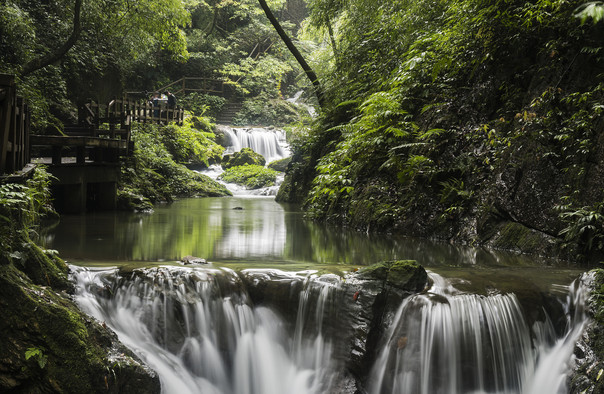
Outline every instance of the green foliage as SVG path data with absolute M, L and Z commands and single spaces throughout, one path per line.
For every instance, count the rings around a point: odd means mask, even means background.
M 50 175 L 43 166 L 38 166 L 35 171 L 33 177 L 24 184 L 12 183 L 0 184 L 0 225 L 0 249 L 3 254 L 11 254 L 14 249 L 13 243 L 18 239 L 23 238 L 18 236 L 21 232 L 27 238 L 30 231 L 33 231 L 40 218 L 45 215 L 54 213 L 51 203 L 50 187 L 51 179 Z
M 595 251 L 604 252 L 604 203 L 600 203 L 595 206 L 590 206 L 576 207 L 571 204 L 563 205 L 557 207 L 561 221 L 566 225 L 558 234 L 563 237 L 566 246 L 573 246 L 578 245 L 581 255 L 584 259 L 591 253 Z
M 162 64 L 177 64 L 188 59 L 185 36 L 181 28 L 189 23 L 190 17 L 181 0 L 138 0 L 135 5 L 129 0 L 106 1 L 102 0 L 84 1 L 81 14 L 81 30 L 78 41 L 58 62 L 36 71 L 17 84 L 20 93 L 27 98 L 33 113 L 32 124 L 37 133 L 62 126 L 60 121 L 73 122 L 72 114 L 77 113 L 77 105 L 90 98 L 100 101 L 106 101 L 115 96 L 121 96 L 124 84 L 142 83 L 136 88 L 150 90 L 155 86 L 141 69 L 151 70 Z M 33 60 L 57 51 L 67 40 L 73 31 L 74 1 L 34 2 L 27 0 L 16 0 L 0 4 L 0 72 L 18 74 L 24 65 Z
M 280 126 L 296 122 L 301 120 L 305 111 L 297 105 L 279 98 L 270 98 L 264 93 L 259 95 L 245 100 L 241 109 L 236 115 L 233 120 L 234 125 L 255 125 Z
M 35 347 L 31 347 L 26 350 L 25 355 L 25 359 L 28 360 L 31 358 L 35 359 L 40 369 L 44 369 L 46 366 L 48 360 L 48 356 L 44 354 L 44 349 L 39 348 Z
M 182 139 L 190 137 L 192 132 L 195 138 L 199 133 L 189 127 L 177 128 L 171 128 L 168 136 L 161 134 L 167 129 L 154 125 L 139 125 L 133 129 L 133 139 L 135 143 L 135 150 L 133 155 L 122 168 L 122 174 L 119 187 L 121 196 L 128 201 L 121 201 L 120 206 L 145 205 L 145 199 L 152 202 L 163 201 L 172 201 L 174 197 L 185 196 L 222 196 L 230 194 L 225 188 L 208 177 L 197 172 L 187 169 L 183 164 L 178 164 L 163 142 L 166 138 L 173 144 L 172 149 L 183 158 L 188 156 L 192 151 L 182 144 Z M 210 144 L 208 151 L 202 152 L 198 159 L 212 157 L 214 146 Z M 131 199 L 139 200 L 144 199 L 137 203 Z
M 575 12 L 575 16 L 581 20 L 581 23 L 585 23 L 587 20 L 592 19 L 593 23 L 597 23 L 604 18 L 604 3 L 600 1 L 595 1 L 586 3 L 577 8 Z
M 187 122 L 182 126 L 172 124 L 160 127 L 157 131 L 163 144 L 171 155 L 173 160 L 179 163 L 203 164 L 206 166 L 220 161 L 224 148 L 214 142 L 215 137 L 214 133 L 201 131 L 193 128 L 191 123 Z
M 317 175 L 313 183 L 313 187 L 309 194 L 309 210 L 311 215 L 332 214 L 341 202 L 348 201 L 355 188 L 355 183 L 359 183 L 378 172 L 400 172 L 401 182 L 406 177 L 412 176 L 420 170 L 419 164 L 410 164 L 402 168 L 397 150 L 402 144 L 412 141 L 416 133 L 417 126 L 409 120 L 407 112 L 401 109 L 399 100 L 395 95 L 385 92 L 379 92 L 372 95 L 359 106 L 361 114 L 348 125 L 335 127 L 341 132 L 343 138 L 334 151 L 324 156 L 317 165 Z M 417 159 L 421 156 L 412 156 Z M 413 162 L 419 163 L 418 159 Z
M 189 111 L 195 116 L 207 116 L 216 117 L 220 112 L 226 102 L 225 98 L 219 96 L 208 94 L 193 92 L 179 99 L 179 105 Z
M 276 180 L 277 171 L 272 170 L 258 165 L 247 165 L 237 166 L 226 169 L 220 176 L 220 179 L 226 182 L 242 185 L 249 189 L 256 189 L 271 186 L 273 186 Z
M 315 38 L 328 33 L 332 35 L 324 56 L 313 57 L 330 101 L 318 120 L 293 140 L 294 158 L 280 194 L 302 199 L 310 217 L 344 223 L 366 230 L 375 228 L 447 238 L 464 237 L 464 241 L 473 241 L 467 223 L 482 212 L 499 212 L 495 207 L 521 206 L 524 223 L 549 234 L 567 226 L 561 236 L 596 251 L 601 239 L 592 229 L 601 226 L 598 207 L 602 184 L 598 179 L 602 141 L 598 129 L 603 121 L 602 24 L 580 24 L 574 16 L 580 1 L 496 2 L 461 0 L 454 2 L 362 0 L 353 3 L 327 0 L 312 0 L 309 25 L 319 30 Z M 578 190 L 571 209 L 559 218 L 552 209 L 562 194 Z M 528 189 L 527 180 L 544 171 L 553 179 Z M 535 200 L 508 201 L 509 193 L 536 194 Z M 597 20 L 596 2 L 581 8 Z M 559 191 L 554 185 L 565 185 Z

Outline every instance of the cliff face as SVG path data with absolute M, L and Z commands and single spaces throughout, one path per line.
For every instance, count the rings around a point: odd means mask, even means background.
M 590 289 L 590 294 L 587 304 L 587 312 L 591 319 L 581 338 L 576 345 L 574 353 L 576 360 L 573 372 L 570 378 L 570 393 L 579 393 L 592 394 L 604 392 L 604 303 L 604 271 L 600 269 L 596 269 L 585 275 L 584 282 Z
M 57 258 L 47 254 L 32 243 L 24 240 L 24 250 L 11 254 L 12 260 L 3 256 L 0 265 L 0 308 L 2 315 L 0 330 L 2 337 L 0 344 L 0 391 L 38 393 L 59 392 L 64 393 L 104 392 L 160 393 L 159 378 L 117 340 L 117 336 L 103 324 L 95 321 L 81 312 L 70 297 L 71 285 L 67 279 L 67 266 Z

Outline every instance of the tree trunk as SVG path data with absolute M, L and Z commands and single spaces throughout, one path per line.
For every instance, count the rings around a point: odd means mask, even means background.
M 265 0 L 258 0 L 267 17 L 285 44 L 289 50 L 301 66 L 306 75 L 313 85 L 315 94 L 321 107 L 324 107 L 324 97 L 322 87 L 315 73 L 305 60 L 290 38 L 281 26 L 269 8 Z
M 33 72 L 43 68 L 55 62 L 63 57 L 75 44 L 79 38 L 81 30 L 81 25 L 80 18 L 82 2 L 84 0 L 75 0 L 74 10 L 73 29 L 72 33 L 65 43 L 59 48 L 52 52 L 38 58 L 32 60 L 23 66 L 19 77 L 22 78 Z

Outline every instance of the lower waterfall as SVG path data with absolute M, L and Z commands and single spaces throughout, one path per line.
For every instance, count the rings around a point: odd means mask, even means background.
M 469 393 L 491 393 L 560 394 L 567 393 L 566 378 L 573 349 L 586 321 L 584 310 L 584 290 L 579 286 L 567 288 L 568 295 L 564 305 L 567 320 L 561 336 L 557 337 L 555 328 L 546 313 L 544 321 L 536 321 L 530 330 L 515 294 L 497 294 L 486 296 L 460 293 L 440 276 L 432 274 L 434 284 L 429 293 L 412 296 L 404 300 L 397 312 L 385 343 L 371 373 L 371 393 L 415 393 L 419 394 L 438 393 L 456 394 Z
M 124 275 L 117 269 L 72 267 L 72 277 L 77 286 L 76 299 L 82 309 L 115 330 L 121 340 L 159 374 L 163 393 L 281 394 L 286 393 L 343 393 L 337 382 L 347 367 L 339 355 L 347 334 L 334 327 L 343 306 L 338 295 L 347 282 L 336 275 L 310 276 L 305 278 L 284 272 L 281 276 L 304 283 L 300 287 L 290 286 L 290 293 L 296 291 L 297 305 L 292 305 L 294 319 L 288 320 L 269 305 L 253 305 L 240 274 L 230 270 L 195 267 L 159 267 L 135 270 Z M 578 284 L 564 290 L 567 297 L 560 304 L 566 311 L 567 325 L 557 331 L 544 309 L 544 318 L 529 326 L 515 294 L 474 295 L 458 292 L 446 279 L 430 273 L 434 286 L 427 292 L 406 297 L 393 317 L 387 333 L 363 384 L 369 393 L 563 393 L 573 347 L 586 321 L 582 308 L 584 300 L 583 289 Z

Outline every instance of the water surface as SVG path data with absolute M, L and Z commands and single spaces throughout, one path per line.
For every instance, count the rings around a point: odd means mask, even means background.
M 79 265 L 143 265 L 176 263 L 185 256 L 192 255 L 205 259 L 217 266 L 227 266 L 232 268 L 269 267 L 293 270 L 316 269 L 339 273 L 384 260 L 395 259 L 414 259 L 424 266 L 449 277 L 456 277 L 474 284 L 479 290 L 499 286 L 503 283 L 515 288 L 538 287 L 545 290 L 553 283 L 567 284 L 582 271 L 573 266 L 555 265 L 548 261 L 478 248 L 456 246 L 446 243 L 399 237 L 383 234 L 369 234 L 320 224 L 307 220 L 296 206 L 278 203 L 271 197 L 246 197 L 182 199 L 171 204 L 157 206 L 154 213 L 100 212 L 83 215 L 63 215 L 58 223 L 41 230 L 41 241 L 45 247 L 58 250 L 62 258 Z

